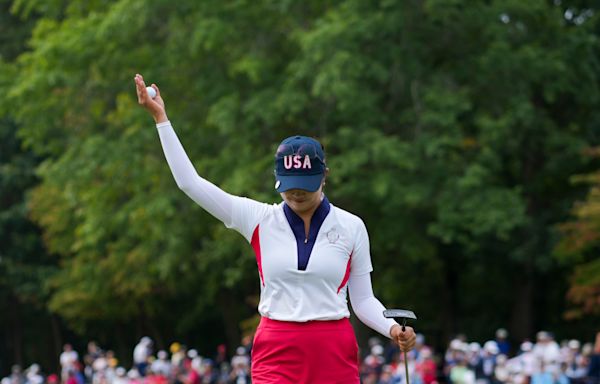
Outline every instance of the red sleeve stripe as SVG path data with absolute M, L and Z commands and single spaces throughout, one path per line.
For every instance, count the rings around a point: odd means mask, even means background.
M 351 253 L 349 257 L 349 259 L 347 263 L 346 270 L 344 277 L 340 285 L 337 290 L 337 293 L 339 293 L 341 289 L 345 286 L 348 281 L 350 274 L 351 267 L 352 253 Z
M 261 252 L 259 234 L 259 225 L 257 225 L 253 233 L 251 241 L 251 245 L 254 250 L 259 273 L 262 285 L 265 286 L 262 268 Z

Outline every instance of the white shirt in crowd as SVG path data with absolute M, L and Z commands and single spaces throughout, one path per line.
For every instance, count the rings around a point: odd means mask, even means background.
M 134 363 L 138 364 L 148 362 L 148 359 L 152 353 L 151 348 L 151 339 L 147 337 L 143 337 L 138 344 L 134 347 L 133 357 Z
M 61 367 L 63 372 L 67 372 L 70 370 L 75 369 L 76 364 L 78 360 L 78 354 L 76 350 L 71 349 L 69 350 L 65 350 L 61 353 L 59 358 Z

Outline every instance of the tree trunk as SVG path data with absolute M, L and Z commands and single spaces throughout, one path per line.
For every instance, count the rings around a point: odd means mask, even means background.
M 228 349 L 230 352 L 234 352 L 241 342 L 241 337 L 239 327 L 239 318 L 238 313 L 235 309 L 237 305 L 229 290 L 224 290 L 220 290 L 218 301 L 221 312 L 223 315 L 224 328 L 227 342 Z
M 443 280 L 444 288 L 439 294 L 440 306 L 440 316 L 442 327 L 441 329 L 443 341 L 447 343 L 457 334 L 456 324 L 456 312 L 455 310 L 458 304 L 457 300 L 458 280 L 458 273 L 455 267 L 457 264 L 450 250 L 441 247 L 440 252 L 444 261 L 444 276 Z
M 515 282 L 514 301 L 510 326 L 510 333 L 514 339 L 520 341 L 531 338 L 533 331 L 533 302 L 534 278 L 532 268 L 528 266 L 520 280 Z
M 113 350 L 114 350 L 116 356 L 120 356 L 119 360 L 120 366 L 130 366 L 133 362 L 132 358 L 133 346 L 140 339 L 132 340 L 130 336 L 130 330 L 127 326 L 120 322 L 115 324 L 115 333 L 117 342 Z
M 153 320 L 147 317 L 146 318 L 146 326 L 150 333 L 152 339 L 153 339 L 155 348 L 164 349 L 166 348 L 165 345 L 164 339 L 160 331 Z
M 17 364 L 23 367 L 23 344 L 22 323 L 20 319 L 19 312 L 19 306 L 20 304 L 18 300 L 14 295 L 9 295 L 9 328 L 10 338 L 12 342 L 13 352 L 13 361 Z
M 62 349 L 63 342 L 61 329 L 58 317 L 54 314 L 50 314 L 50 318 L 52 334 L 52 348 L 53 356 L 56 356 L 51 366 L 52 372 L 60 372 L 60 369 L 58 356 L 60 356 Z

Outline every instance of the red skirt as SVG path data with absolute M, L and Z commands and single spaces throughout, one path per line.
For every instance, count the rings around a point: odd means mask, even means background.
M 252 364 L 251 371 L 253 384 L 356 384 L 360 383 L 358 368 L 358 347 L 353 328 L 347 318 L 331 321 L 289 322 L 273 320 L 263 317 L 256 332 L 252 349 Z

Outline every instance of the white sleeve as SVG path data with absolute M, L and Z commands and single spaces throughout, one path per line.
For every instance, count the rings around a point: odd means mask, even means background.
M 225 225 L 228 227 L 236 230 L 245 237 L 248 242 L 252 242 L 252 237 L 260 221 L 273 210 L 275 206 L 253 200 L 249 198 L 234 196 L 233 203 L 233 211 L 231 223 Z
M 355 240 L 354 247 L 352 251 L 351 270 L 351 275 L 362 275 L 373 271 L 370 252 L 370 246 L 368 234 L 365 224 L 361 219 L 358 218 L 355 227 L 355 231 L 352 236 Z
M 394 320 L 383 317 L 383 311 L 386 309 L 376 297 L 374 296 L 371 283 L 370 273 L 362 274 L 351 274 L 348 283 L 348 287 L 351 305 L 358 318 L 366 325 L 384 336 L 390 338 L 390 330 L 393 325 L 397 324 Z
M 199 176 L 188 157 L 175 132 L 169 121 L 156 124 L 163 150 L 167 161 L 178 187 L 199 205 L 212 215 L 227 225 L 231 225 L 233 208 L 233 196 L 227 193 L 213 184 Z
M 232 228 L 238 231 L 250 242 L 253 231 L 260 220 L 268 213 L 271 206 L 254 200 L 229 194 L 205 179 L 199 176 L 188 157 L 171 124 L 167 121 L 156 125 L 158 130 L 160 141 L 167 161 L 178 187 L 199 205 L 216 218 L 223 222 L 228 228 Z

